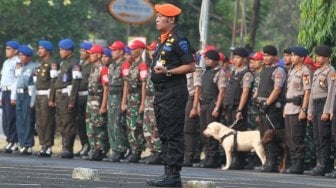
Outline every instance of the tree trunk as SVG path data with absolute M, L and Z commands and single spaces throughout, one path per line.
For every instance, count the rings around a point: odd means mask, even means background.
M 248 42 L 246 47 L 250 50 L 252 51 L 254 49 L 255 43 L 256 32 L 259 24 L 259 20 L 260 4 L 261 6 L 260 0 L 253 0 L 253 4 L 252 11 L 251 19 L 248 36 Z

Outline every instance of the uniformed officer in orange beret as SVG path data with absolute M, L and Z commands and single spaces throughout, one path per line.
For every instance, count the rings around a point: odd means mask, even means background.
M 188 94 L 186 78 L 186 74 L 195 71 L 195 65 L 193 56 L 189 41 L 179 31 L 177 26 L 178 18 L 182 11 L 181 9 L 172 4 L 164 4 L 160 5 L 155 5 L 156 15 L 156 28 L 160 31 L 161 35 L 158 41 L 158 46 L 153 56 L 151 79 L 154 85 L 155 92 L 154 109 L 157 122 L 157 126 L 159 133 L 162 146 L 160 156 L 165 168 L 165 174 L 154 180 L 147 181 L 147 185 L 165 187 L 181 187 L 181 182 L 180 171 L 183 164 L 183 150 L 184 140 L 183 136 L 185 109 L 186 103 L 188 98 Z

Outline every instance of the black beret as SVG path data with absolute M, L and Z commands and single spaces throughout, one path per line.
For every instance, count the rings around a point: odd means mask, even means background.
M 300 46 L 296 46 L 291 48 L 292 53 L 301 57 L 304 57 L 308 55 L 308 52 L 306 48 Z
M 235 48 L 232 53 L 234 54 L 232 55 L 237 55 L 244 58 L 247 57 L 249 57 L 249 53 L 248 52 L 245 48 L 239 47 L 237 48 Z
M 220 57 L 218 51 L 214 50 L 208 50 L 205 54 L 204 56 L 208 58 L 209 59 L 216 61 L 219 61 Z
M 263 52 L 272 56 L 277 56 L 277 48 L 275 46 L 271 45 L 267 45 L 263 47 Z
M 283 53 L 286 54 L 291 54 L 292 52 L 290 48 L 287 48 L 283 50 Z
M 317 46 L 315 49 L 315 53 L 320 56 L 326 57 L 330 57 L 332 53 L 332 50 L 329 46 L 325 45 L 320 45 L 322 46 Z

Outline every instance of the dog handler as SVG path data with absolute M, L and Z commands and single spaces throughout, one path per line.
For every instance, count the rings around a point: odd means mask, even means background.
M 283 95 L 284 90 L 284 86 L 286 79 L 286 73 L 284 69 L 276 65 L 277 61 L 277 51 L 276 46 L 268 45 L 263 48 L 264 69 L 260 72 L 260 84 L 258 88 L 257 94 L 257 98 L 260 104 L 261 102 L 260 108 L 262 120 L 260 127 L 261 139 L 267 130 L 272 128 L 279 129 L 283 129 L 282 105 L 281 99 Z M 261 170 L 263 172 L 277 172 L 278 157 L 280 154 L 280 145 L 274 141 L 265 144 L 266 157 L 267 161 Z
M 287 81 L 286 99 L 286 103 L 284 107 L 285 128 L 286 132 L 286 139 L 289 150 L 291 161 L 291 166 L 283 172 L 290 174 L 303 174 L 304 149 L 305 145 L 304 143 L 307 112 L 308 105 L 311 86 L 311 74 L 309 69 L 304 65 L 304 61 L 308 53 L 306 49 L 302 47 L 292 47 L 291 50 L 291 60 L 293 67 L 289 69 Z
M 182 10 L 174 5 L 170 4 L 155 5 L 156 15 L 156 27 L 161 33 L 157 49 L 153 55 L 153 59 L 151 79 L 153 82 L 155 91 L 154 108 L 159 133 L 162 146 L 160 156 L 165 167 L 165 174 L 156 179 L 147 181 L 147 185 L 165 187 L 182 187 L 180 173 L 183 163 L 184 140 L 183 135 L 185 112 L 186 103 L 188 99 L 188 94 L 186 78 L 186 74 L 195 71 L 195 64 L 191 48 L 188 40 L 179 32 L 179 28 L 177 27 L 178 17 L 181 14 Z

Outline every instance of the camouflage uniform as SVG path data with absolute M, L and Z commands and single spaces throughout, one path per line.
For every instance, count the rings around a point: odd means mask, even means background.
M 121 102 L 123 90 L 123 82 L 121 72 L 121 65 L 123 61 L 122 59 L 120 62 L 114 62 L 109 65 L 109 91 L 110 93 L 108 99 L 108 125 L 107 127 L 110 146 L 112 151 L 115 155 L 119 155 L 115 161 L 119 161 L 121 155 L 125 154 L 129 146 L 126 133 L 126 127 L 125 114 L 121 112 Z M 110 156 L 111 160 L 114 161 L 112 156 Z
M 99 110 L 101 106 L 103 97 L 104 89 L 103 90 L 104 84 L 108 83 L 107 76 L 107 68 L 100 63 L 93 65 L 93 66 L 90 73 L 88 89 L 89 93 L 87 101 L 88 101 L 86 111 L 86 127 L 90 148 L 92 148 L 93 153 L 90 153 L 93 155 L 89 155 L 89 159 L 96 160 L 102 160 L 103 154 L 108 147 L 107 144 L 108 139 L 107 136 L 107 131 L 106 127 L 107 123 L 107 113 L 100 114 Z
M 258 124 L 257 120 L 259 112 L 259 110 L 256 101 L 252 100 L 249 101 L 248 114 L 248 129 L 249 129 L 253 130 L 258 128 Z M 259 88 L 260 76 L 260 72 L 254 72 L 254 82 L 252 90 L 252 97 L 257 91 L 258 86 Z
M 145 81 L 143 82 L 140 81 L 140 72 L 139 65 L 142 61 L 141 60 L 137 62 L 133 62 L 130 66 L 126 61 L 122 67 L 123 75 L 124 79 L 128 81 L 129 85 L 129 90 L 127 98 L 127 102 L 126 119 L 127 127 L 128 141 L 133 155 L 138 157 L 134 157 L 139 159 L 141 152 L 145 149 L 144 144 L 145 142 L 143 132 L 143 115 L 139 115 L 139 109 L 141 102 L 141 88 L 142 84 L 145 84 Z
M 144 128 L 144 136 L 147 144 L 147 148 L 149 148 L 151 153 L 153 154 L 155 153 L 159 153 L 161 150 L 161 144 L 160 142 L 158 130 L 157 130 L 155 117 L 153 104 L 154 100 L 154 89 L 153 84 L 149 77 L 148 76 L 146 86 L 147 90 L 147 94 L 145 102 L 144 118 L 143 122 Z

